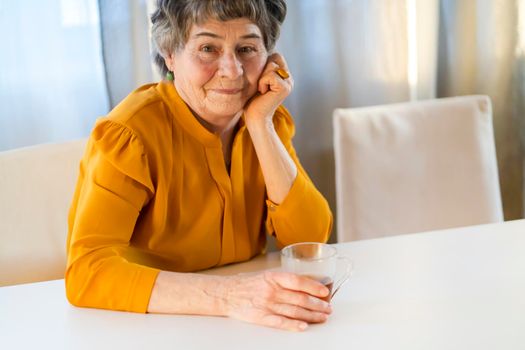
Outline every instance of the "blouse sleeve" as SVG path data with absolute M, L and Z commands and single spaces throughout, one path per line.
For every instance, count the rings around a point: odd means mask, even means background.
M 146 312 L 150 295 L 159 270 L 140 264 L 140 255 L 130 247 L 130 241 L 139 213 L 154 193 L 154 189 L 143 145 L 131 130 L 120 124 L 107 120 L 102 120 L 96 124 L 87 146 L 86 153 L 82 162 L 78 183 L 69 215 L 68 258 L 66 274 L 66 290 L 69 301 L 74 305 L 137 312 Z
M 292 118 L 289 113 L 284 107 L 280 105 L 274 117 L 274 126 L 280 138 L 296 165 L 298 172 L 295 180 L 288 194 L 279 206 L 268 199 L 266 200 L 268 216 L 266 222 L 267 231 L 276 237 L 278 243 L 282 246 L 305 241 L 326 242 L 330 235 L 333 222 L 332 213 L 326 200 L 316 188 L 301 165 L 292 144 L 292 139 L 294 135 L 294 126 Z

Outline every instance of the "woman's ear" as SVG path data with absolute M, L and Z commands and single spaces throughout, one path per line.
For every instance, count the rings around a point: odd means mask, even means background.
M 174 57 L 173 53 L 171 53 L 164 57 L 165 64 L 169 71 L 173 71 Z
M 174 56 L 172 53 L 164 57 L 164 61 L 165 65 L 168 70 L 165 77 L 168 81 L 173 81 L 174 79 L 174 71 L 173 73 L 174 67 Z

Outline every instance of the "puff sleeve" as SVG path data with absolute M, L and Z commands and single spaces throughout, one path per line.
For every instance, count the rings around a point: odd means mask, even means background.
M 137 219 L 142 209 L 155 192 L 143 144 L 132 131 L 125 126 L 107 119 L 103 119 L 96 124 L 89 141 L 81 166 L 79 178 L 69 216 L 69 233 L 67 245 L 66 294 L 72 305 L 139 312 L 146 312 L 150 296 L 158 271 L 141 263 L 142 259 L 140 252 L 130 246 L 130 242 Z
M 303 241 L 326 242 L 330 235 L 333 223 L 332 213 L 326 200 L 316 188 L 299 161 L 295 150 L 292 144 L 292 140 L 295 131 L 292 118 L 289 112 L 281 105 L 277 110 L 274 119 L 274 126 L 281 140 L 297 167 L 297 176 L 288 194 L 282 203 L 278 205 L 267 199 L 267 214 L 266 227 L 268 232 L 276 237 L 279 244 L 283 246 Z

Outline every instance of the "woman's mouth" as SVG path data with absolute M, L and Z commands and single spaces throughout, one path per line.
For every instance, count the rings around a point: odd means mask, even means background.
M 235 95 L 241 93 L 242 89 L 236 88 L 230 89 L 226 89 L 220 88 L 222 89 L 212 89 L 211 91 L 215 93 L 227 95 Z

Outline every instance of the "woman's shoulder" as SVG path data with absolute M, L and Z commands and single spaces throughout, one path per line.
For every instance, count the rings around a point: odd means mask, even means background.
M 98 120 L 94 128 L 100 132 L 122 131 L 122 134 L 132 136 L 139 139 L 146 146 L 157 147 L 158 140 L 161 139 L 171 132 L 172 122 L 168 109 L 164 101 L 158 93 L 157 84 L 149 84 L 140 87 L 131 93 L 124 99 L 104 117 Z
M 133 91 L 108 113 L 106 118 L 111 121 L 126 126 L 131 129 L 151 128 L 153 125 L 165 122 L 167 118 L 162 118 L 166 110 L 162 99 L 159 95 L 156 88 L 157 84 L 147 84 Z
M 112 149 L 117 149 L 121 152 L 147 154 L 153 156 L 166 147 L 165 143 L 170 141 L 172 124 L 167 107 L 158 93 L 155 84 L 150 84 L 141 87 L 134 91 L 118 104 L 107 116 L 98 119 L 91 134 L 91 139 L 104 151 L 108 152 Z

